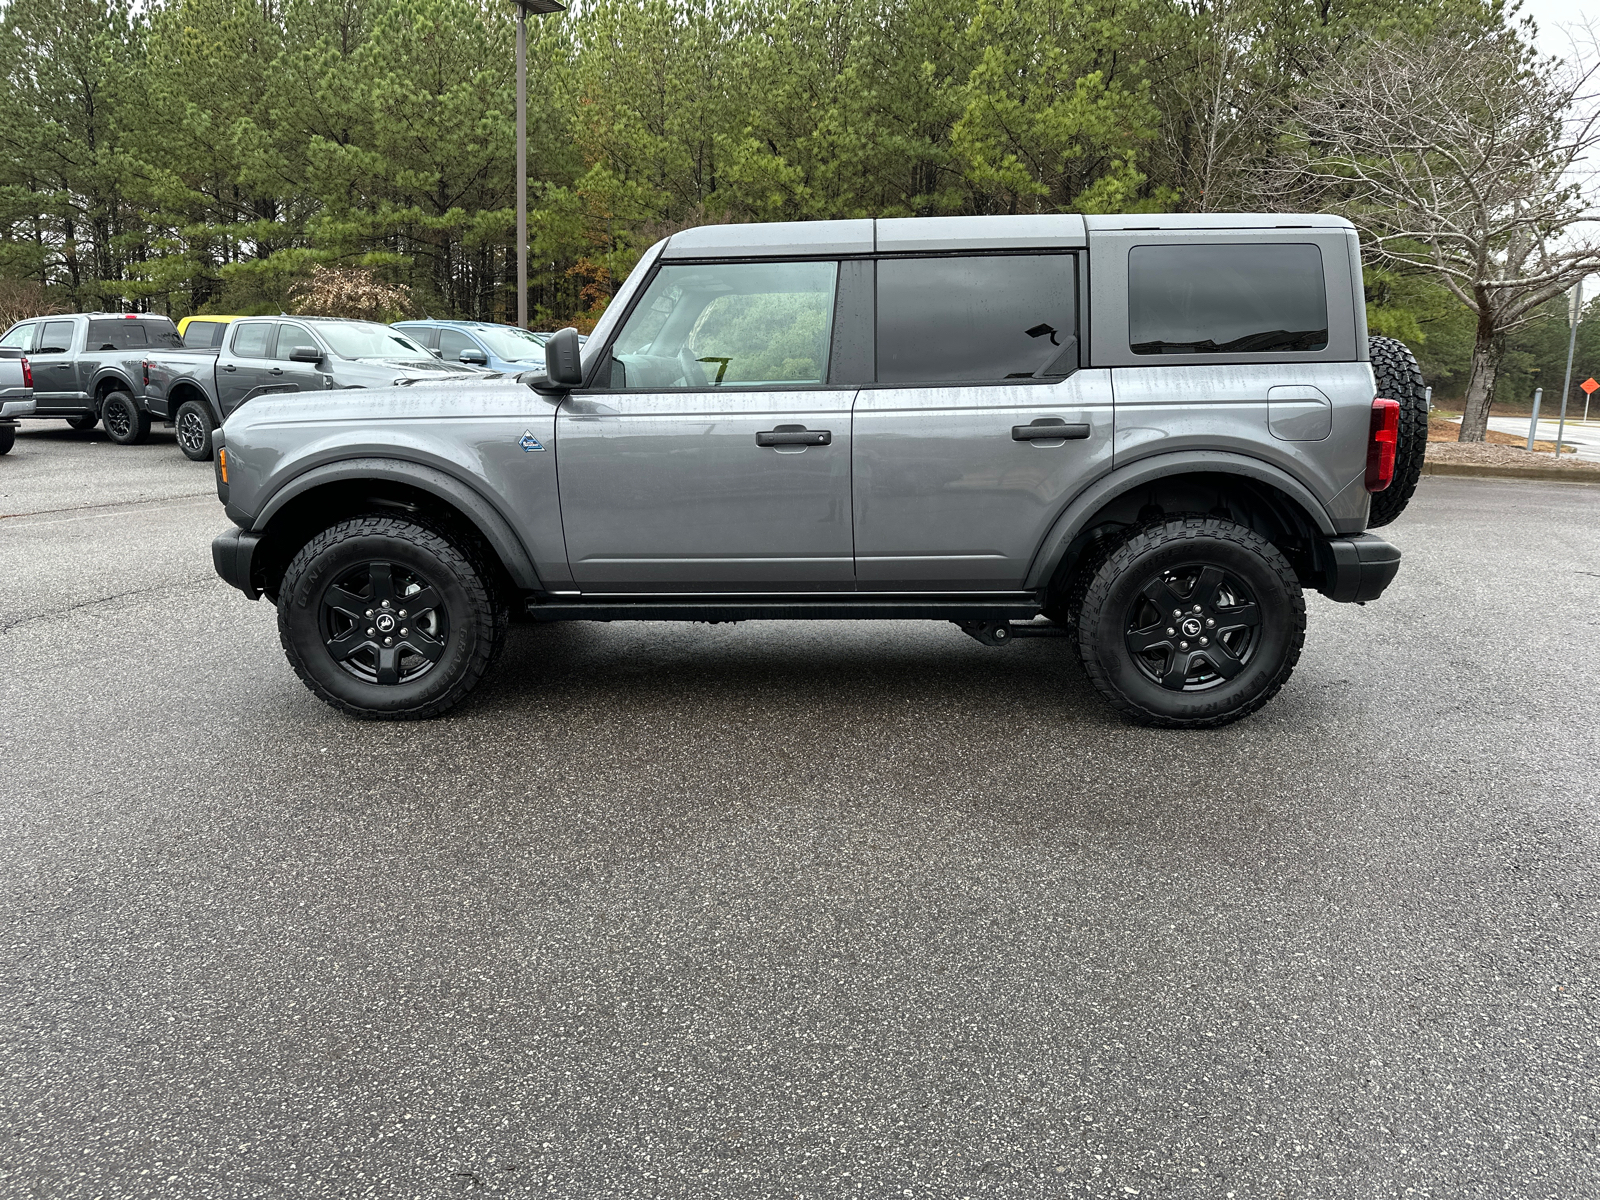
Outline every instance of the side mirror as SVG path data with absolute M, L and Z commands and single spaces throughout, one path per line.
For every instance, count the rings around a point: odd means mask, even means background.
M 466 364 L 482 366 L 488 364 L 488 355 L 480 349 L 472 348 L 461 350 L 459 357 L 459 361 Z
M 300 345 L 292 348 L 289 355 L 289 359 L 294 362 L 315 364 L 321 362 L 324 356 L 321 350 L 312 346 Z
M 552 335 L 544 347 L 546 374 L 551 384 L 568 388 L 580 386 L 583 380 L 580 336 L 575 328 L 568 327 Z

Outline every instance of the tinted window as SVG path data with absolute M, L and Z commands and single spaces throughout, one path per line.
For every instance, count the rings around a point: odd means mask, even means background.
M 276 344 L 275 357 L 281 360 L 289 360 L 294 349 L 298 347 L 308 348 L 320 353 L 316 340 L 304 327 L 291 324 L 279 324 Z
M 86 340 L 86 351 L 91 352 L 106 351 L 119 349 L 120 322 L 111 320 L 88 321 Z
M 1064 255 L 884 259 L 878 263 L 877 378 L 880 383 L 907 384 L 1061 377 L 1078 367 L 1074 258 Z
M 737 263 L 665 266 L 657 273 L 612 345 L 610 386 L 632 388 L 703 388 L 723 386 L 759 387 L 822 383 L 826 376 L 837 267 L 832 261 L 797 263 Z
M 1328 344 L 1328 325 L 1321 255 L 1315 244 L 1257 244 L 1140 246 L 1130 250 L 1128 275 L 1130 347 L 1137 354 L 1237 353 L 1323 350 Z
M 399 327 L 404 334 L 430 350 L 438 349 L 440 332 L 436 327 L 418 326 Z
M 136 323 L 148 339 L 148 344 L 153 346 L 177 348 L 183 346 L 183 341 L 177 333 L 175 324 L 165 320 L 149 320 Z
M 274 326 L 268 322 L 236 324 L 232 344 L 232 354 L 240 357 L 253 358 L 266 358 L 270 356 L 270 348 Z
M 32 335 L 36 327 L 31 324 L 22 324 L 9 331 L 0 342 L 0 347 L 23 350 L 28 351 L 32 349 Z
M 191 321 L 185 328 L 185 332 L 182 339 L 185 346 L 196 348 L 210 348 L 220 345 L 227 326 L 223 322 L 207 321 Z
M 42 325 L 34 354 L 65 353 L 70 350 L 73 332 L 73 323 L 69 321 L 48 321 Z
M 442 329 L 439 334 L 438 348 L 440 355 L 445 361 L 453 363 L 458 362 L 460 354 L 464 351 L 471 350 L 482 353 L 481 348 L 465 334 L 458 330 L 450 329 Z

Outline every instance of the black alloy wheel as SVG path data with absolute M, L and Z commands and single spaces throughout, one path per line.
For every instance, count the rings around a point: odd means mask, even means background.
M 107 434 L 111 441 L 119 445 L 133 445 L 144 441 L 148 436 L 150 428 L 150 416 L 141 410 L 131 396 L 121 391 L 111 391 L 102 403 L 102 420 Z
M 181 451 L 192 461 L 209 461 L 213 456 L 213 425 L 209 413 L 201 403 L 190 400 L 179 407 L 174 421 L 177 442 Z
M 1216 516 L 1163 517 L 1124 535 L 1087 563 L 1076 582 L 1082 590 L 1075 614 L 1078 656 L 1092 683 L 1113 706 L 1141 723 L 1174 728 L 1203 728 L 1227 724 L 1257 710 L 1282 688 L 1297 662 L 1304 639 L 1305 607 L 1299 578 L 1280 550 L 1253 530 Z
M 491 667 L 504 643 L 510 613 L 477 544 L 409 515 L 370 514 L 340 521 L 312 538 L 289 562 L 276 595 L 280 638 L 289 662 L 313 694 L 349 715 L 371 719 L 417 719 L 440 715 L 469 694 Z
M 321 632 L 327 653 L 346 673 L 363 682 L 385 686 L 415 682 L 434 668 L 442 658 L 449 635 L 449 615 L 438 590 L 421 574 L 400 563 L 366 562 L 347 571 L 324 589 L 320 603 Z
M 1261 611 L 1250 591 L 1237 576 L 1214 565 L 1197 562 L 1179 564 L 1149 578 L 1129 602 L 1125 639 L 1132 661 L 1148 679 L 1171 691 L 1192 692 L 1209 690 L 1237 676 L 1251 660 L 1260 637 Z

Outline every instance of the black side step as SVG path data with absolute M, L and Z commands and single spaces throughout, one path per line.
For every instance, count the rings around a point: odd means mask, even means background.
M 1042 611 L 1038 600 L 1030 594 L 1000 598 L 921 598 L 901 596 L 890 598 L 804 598 L 742 599 L 734 597 L 716 601 L 699 598 L 680 600 L 652 597 L 635 600 L 604 599 L 572 600 L 561 598 L 528 602 L 527 615 L 537 621 L 589 620 L 594 621 L 629 620 L 723 622 L 751 620 L 809 620 L 920 619 L 987 622 L 1031 619 Z

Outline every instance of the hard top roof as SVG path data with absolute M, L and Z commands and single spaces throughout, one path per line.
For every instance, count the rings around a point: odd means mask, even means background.
M 683 231 L 668 238 L 661 254 L 665 260 L 779 255 L 822 256 L 919 251 L 983 250 L 1085 247 L 1089 232 L 1139 229 L 1175 231 L 1298 228 L 1354 228 L 1342 218 L 1317 214 L 1246 213 L 1242 214 L 1205 213 L 1201 214 L 1134 214 L 1086 217 L 1075 214 L 1054 214 L 904 218 L 708 225 Z

